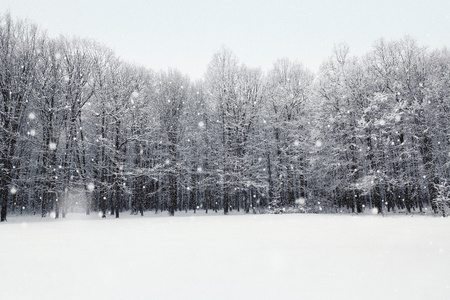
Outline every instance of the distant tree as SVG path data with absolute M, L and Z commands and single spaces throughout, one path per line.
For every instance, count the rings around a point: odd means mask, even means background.
M 168 186 L 168 204 L 169 214 L 173 217 L 178 205 L 178 186 L 180 177 L 179 158 L 179 147 L 182 136 L 182 129 L 180 126 L 180 119 L 183 113 L 184 106 L 188 100 L 188 92 L 190 88 L 190 84 L 189 79 L 176 70 L 169 70 L 161 73 L 160 82 L 157 86 L 158 107 L 161 125 L 167 140 L 167 146 L 168 154 L 165 158 Z
M 312 83 L 314 78 L 312 73 L 305 69 L 300 64 L 292 62 L 287 59 L 283 59 L 275 62 L 268 75 L 267 100 L 267 111 L 273 137 L 271 147 L 267 153 L 268 158 L 271 162 L 267 168 L 274 173 L 269 175 L 269 192 L 271 207 L 293 206 L 297 198 L 306 197 L 305 174 L 305 146 L 307 134 L 306 127 L 311 112 L 307 110 L 307 103 L 310 98 Z
M 36 74 L 33 88 L 33 92 L 35 111 L 30 113 L 36 116 L 42 130 L 40 161 L 42 165 L 38 180 L 41 202 L 41 214 L 43 218 L 51 208 L 58 207 L 58 190 L 61 186 L 61 181 L 58 176 L 61 164 L 58 163 L 57 149 L 60 141 L 60 136 L 64 129 L 64 123 L 67 117 L 66 103 L 64 98 L 63 87 L 66 78 L 63 73 L 62 61 L 63 59 L 61 45 L 58 41 L 48 39 L 39 45 L 38 52 L 38 63 L 36 66 Z
M 443 217 L 447 217 L 449 213 L 450 209 L 450 187 L 445 180 L 444 182 L 436 184 L 436 190 L 437 194 L 435 199 L 433 200 L 435 205 L 438 212 L 442 214 Z
M 0 90 L 1 94 L 0 117 L 1 121 L 0 134 L 0 201 L 1 205 L 0 218 L 1 222 L 6 221 L 7 215 L 8 200 L 11 193 L 14 198 L 18 188 L 14 186 L 12 181 L 19 166 L 15 165 L 17 161 L 16 156 L 17 145 L 18 141 L 22 139 L 21 130 L 27 117 L 25 113 L 29 104 L 35 77 L 35 68 L 37 61 L 37 45 L 41 42 L 42 36 L 36 26 L 27 22 L 13 20 L 10 14 L 6 14 L 0 17 Z
M 93 66 L 95 61 L 96 49 L 94 43 L 86 40 L 76 39 L 70 40 L 63 38 L 61 39 L 62 49 L 61 58 L 63 62 L 62 66 L 62 70 L 64 78 L 63 94 L 65 98 L 66 108 L 65 130 L 63 138 L 64 155 L 62 159 L 63 178 L 62 197 L 62 214 L 64 218 L 67 210 L 67 201 L 70 189 L 81 187 L 80 189 L 85 191 L 86 198 L 89 202 L 90 196 L 87 186 L 88 186 L 85 138 L 82 123 L 82 114 L 84 106 L 90 101 L 95 92 L 95 82 L 93 76 Z M 55 207 L 56 217 L 59 213 L 59 206 Z M 89 209 L 90 205 L 88 203 L 86 212 L 89 214 Z
M 224 48 L 213 56 L 206 74 L 206 87 L 208 100 L 215 109 L 215 123 L 211 124 L 219 138 L 217 142 L 220 146 L 217 150 L 217 175 L 224 212 L 226 215 L 234 206 L 238 211 L 242 205 L 248 211 L 250 204 L 250 198 L 254 198 L 251 190 L 255 191 L 259 184 L 248 171 L 254 166 L 254 158 L 251 150 L 253 145 L 250 144 L 251 137 L 254 132 L 254 128 L 262 110 L 264 88 L 261 70 L 248 68 L 244 65 L 239 66 L 237 58 L 230 50 Z
M 238 67 L 238 61 L 235 55 L 227 48 L 223 48 L 222 50 L 214 54 L 212 59 L 208 66 L 206 74 L 206 87 L 210 102 L 216 111 L 216 119 L 218 142 L 220 146 L 218 150 L 217 174 L 219 185 L 219 190 L 224 214 L 228 214 L 231 204 L 230 198 L 233 188 L 231 184 L 231 171 L 232 167 L 230 159 L 231 146 L 231 142 L 230 138 L 232 129 L 229 118 L 229 111 L 232 107 L 233 103 L 236 99 L 236 91 Z

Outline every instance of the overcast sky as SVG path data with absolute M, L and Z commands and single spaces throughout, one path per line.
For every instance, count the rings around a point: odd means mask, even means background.
M 330 56 L 334 45 L 341 42 L 346 42 L 355 56 L 369 51 L 374 41 L 382 37 L 391 40 L 410 35 L 418 40 L 419 44 L 437 48 L 450 45 L 450 0 L 351 0 L 347 1 L 331 0 L 286 1 L 252 0 L 183 0 L 43 0 L 0 0 L 0 12 L 9 10 L 14 17 L 27 18 L 47 29 L 50 36 L 64 35 L 92 38 L 115 50 L 116 54 L 126 60 L 158 70 L 170 67 L 176 68 L 194 78 L 202 77 L 213 54 L 224 45 L 231 49 L 241 61 L 250 66 L 268 70 L 276 59 L 285 57 L 301 62 L 313 71 L 317 71 L 323 60 Z

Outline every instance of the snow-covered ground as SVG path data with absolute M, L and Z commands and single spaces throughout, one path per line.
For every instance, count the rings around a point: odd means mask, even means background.
M 121 219 L 99 219 L 94 216 L 70 215 L 64 220 L 42 220 L 36 217 L 10 217 L 7 223 L 0 224 L 0 299 L 10 300 L 21 299 L 247 299 L 450 299 L 450 219 L 421 216 L 397 216 L 305 215 L 249 215 L 189 214 L 180 213 L 175 217 L 149 215 L 142 217 L 122 214 Z

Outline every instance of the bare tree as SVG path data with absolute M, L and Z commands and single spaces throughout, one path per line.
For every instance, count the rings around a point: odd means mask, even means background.
M 168 155 L 165 160 L 167 171 L 168 183 L 169 201 L 168 205 L 169 213 L 172 217 L 177 209 L 178 189 L 180 170 L 178 163 L 179 152 L 178 148 L 180 143 L 182 128 L 180 128 L 180 121 L 185 103 L 188 99 L 189 83 L 189 79 L 176 70 L 170 70 L 166 73 L 161 73 L 160 83 L 157 87 L 158 100 L 159 106 L 159 112 L 162 126 L 167 138 L 167 145 Z
M 41 34 L 36 26 L 22 21 L 14 21 L 9 14 L 0 17 L 0 86 L 1 98 L 0 117 L 1 121 L 0 134 L 0 177 L 1 183 L 0 185 L 1 221 L 6 221 L 9 194 L 15 195 L 17 188 L 12 185 L 12 179 L 16 168 L 15 163 L 16 147 L 17 143 L 21 138 L 21 128 L 25 122 L 26 115 L 25 114 L 31 96 L 34 80 L 35 66 L 37 62 L 37 45 L 41 38 Z

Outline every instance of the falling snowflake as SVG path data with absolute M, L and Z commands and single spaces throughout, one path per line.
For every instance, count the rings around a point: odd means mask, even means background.
M 36 117 L 35 113 L 34 112 L 30 112 L 32 113 L 29 113 L 28 117 L 30 120 L 34 120 Z
M 371 213 L 375 215 L 378 214 L 378 208 L 375 207 L 371 209 Z
M 36 133 L 35 129 L 31 129 L 30 131 L 30 135 L 33 136 L 37 135 L 36 134 Z
M 321 140 L 317 140 L 315 144 L 316 147 L 318 148 L 322 147 L 322 141 Z
M 395 117 L 395 121 L 398 122 L 402 121 L 401 120 L 401 115 L 397 114 Z
M 298 147 L 300 144 L 301 143 L 297 140 L 294 141 L 294 146 Z
M 17 188 L 16 187 L 12 187 L 10 190 L 10 192 L 13 196 L 14 195 L 17 193 Z
M 304 205 L 305 203 L 305 198 L 301 197 L 297 199 L 296 198 L 295 203 L 298 205 Z
M 198 127 L 203 128 L 205 125 L 203 121 L 199 121 L 201 122 L 198 122 Z
M 50 142 L 49 145 L 49 149 L 52 150 L 56 150 L 57 146 L 57 144 L 53 142 Z
M 387 123 L 386 122 L 384 119 L 381 119 L 379 122 L 380 125 L 383 126 Z
M 197 172 L 201 173 L 202 171 L 202 167 L 198 167 L 197 170 Z
M 89 184 L 88 182 L 87 189 L 91 192 L 93 192 L 95 188 L 95 187 L 94 183 L 90 182 Z
M 139 92 L 135 91 L 133 93 L 132 91 L 132 96 L 133 98 L 137 98 L 139 96 Z
M 166 159 L 165 162 L 166 165 L 169 165 L 170 164 L 170 160 L 168 159 Z

